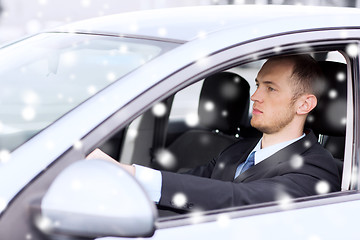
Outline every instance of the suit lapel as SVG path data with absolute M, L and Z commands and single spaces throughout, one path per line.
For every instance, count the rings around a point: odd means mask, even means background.
M 250 149 L 243 153 L 241 158 L 235 159 L 226 167 L 227 171 L 224 172 L 224 177 L 229 178 L 225 180 L 231 181 L 235 180 L 234 179 L 237 168 L 240 164 L 246 161 L 247 157 L 250 153 L 251 151 L 255 146 L 254 147 Z
M 226 150 L 221 154 L 213 171 L 211 178 L 220 180 L 225 181 L 233 181 L 237 167 L 240 163 L 244 162 L 251 151 L 256 145 L 259 139 L 253 139 L 250 141 L 242 141 L 237 143 Z
M 308 149 L 318 141 L 312 131 L 305 135 L 306 136 L 299 140 L 289 145 L 288 146 L 272 155 L 258 164 L 257 164 L 238 176 L 233 182 L 242 182 L 251 177 L 255 175 L 257 176 L 261 176 L 269 169 L 274 167 L 279 164 L 283 162 L 288 161 L 295 155 L 300 155 Z

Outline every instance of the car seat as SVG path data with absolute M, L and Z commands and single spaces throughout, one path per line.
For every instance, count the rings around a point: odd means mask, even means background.
M 208 162 L 228 146 L 238 140 L 238 136 L 242 127 L 246 127 L 249 121 L 250 87 L 247 81 L 239 75 L 229 72 L 220 72 L 205 79 L 200 94 L 198 110 L 199 123 L 197 128 L 186 131 L 168 146 L 168 150 L 173 154 L 178 161 L 176 166 L 170 170 L 188 169 Z
M 347 99 L 347 69 L 346 64 L 336 62 L 324 61 L 318 61 L 323 73 L 325 80 L 324 90 L 322 95 L 318 101 L 318 105 L 308 116 L 306 124 L 306 127 L 311 128 L 319 137 L 319 141 L 325 148 L 331 152 L 337 164 L 340 175 L 342 175 L 345 141 Z

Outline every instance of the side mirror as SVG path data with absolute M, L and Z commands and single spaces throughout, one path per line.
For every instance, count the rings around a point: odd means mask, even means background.
M 108 236 L 127 237 L 145 237 L 152 236 L 155 230 L 154 222 L 157 216 L 157 212 L 154 203 L 149 199 L 140 185 L 132 176 L 115 163 L 99 160 L 91 159 L 93 160 L 82 160 L 71 165 L 59 174 L 51 185 L 41 201 L 40 212 L 34 215 L 35 224 L 40 230 L 46 234 L 56 234 L 92 238 Z

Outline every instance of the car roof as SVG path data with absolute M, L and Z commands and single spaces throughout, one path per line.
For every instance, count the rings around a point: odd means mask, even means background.
M 275 22 L 272 26 L 272 32 L 276 34 L 285 31 L 282 25 L 286 24 L 289 26 L 287 31 L 291 31 L 321 28 L 354 27 L 360 20 L 360 10 L 355 8 L 322 7 L 265 5 L 217 5 L 215 6 L 208 6 L 188 7 L 161 9 L 132 12 L 118 14 L 95 18 L 74 23 L 58 28 L 57 31 L 74 32 L 83 32 L 124 36 L 133 36 L 152 39 L 166 39 L 170 41 L 184 42 L 203 37 L 210 33 L 219 31 L 224 29 L 244 27 L 256 26 L 253 31 L 259 31 L 259 24 L 264 23 Z

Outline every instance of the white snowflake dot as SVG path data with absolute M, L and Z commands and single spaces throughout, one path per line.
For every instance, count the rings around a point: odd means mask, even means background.
M 161 102 L 156 104 L 155 104 L 152 109 L 152 113 L 157 117 L 161 117 L 165 116 L 166 112 L 167 112 L 167 108 L 165 104 Z
M 104 16 L 105 14 L 103 10 L 99 10 L 101 11 L 98 11 L 98 16 Z
M 225 163 L 221 162 L 219 165 L 220 170 L 221 169 L 224 169 L 225 167 Z
M 205 31 L 199 31 L 197 35 L 198 38 L 202 39 L 206 38 L 207 35 Z
M 304 161 L 303 157 L 297 154 L 296 154 L 292 156 L 290 160 L 290 164 L 293 169 L 299 169 L 303 166 L 304 162 Z
M 123 54 L 127 53 L 128 51 L 128 46 L 126 45 L 121 45 L 119 49 L 119 52 Z
M 283 49 L 279 46 L 277 46 L 273 48 L 273 51 L 276 53 L 280 53 L 282 50 Z
M 285 193 L 281 193 L 281 195 L 280 193 L 277 199 L 279 205 L 281 209 L 286 210 L 290 209 L 291 207 L 291 205 L 293 201 L 292 197 Z
M 66 66 L 70 67 L 74 66 L 77 61 L 77 55 L 75 53 L 71 52 L 66 52 L 68 53 L 64 53 L 63 58 L 63 64 Z
M 185 194 L 181 193 L 176 193 L 173 197 L 172 199 L 173 203 L 176 207 L 180 207 L 178 208 L 184 207 L 187 202 L 187 198 Z
M 167 35 L 167 29 L 165 28 L 159 28 L 158 31 L 159 36 L 163 36 L 162 37 Z
M 93 85 L 92 85 L 88 87 L 87 90 L 88 94 L 93 95 L 97 92 L 97 90 L 95 86 Z
M 109 72 L 106 77 L 109 82 L 112 82 L 116 80 L 116 76 L 115 73 L 111 72 Z
M 185 122 L 188 126 L 192 127 L 197 125 L 199 121 L 198 115 L 195 113 L 191 113 L 187 114 L 185 118 Z
M 309 148 L 311 146 L 311 142 L 307 140 L 307 141 L 304 142 L 304 147 Z
M 341 72 L 339 72 L 336 76 L 336 77 L 339 82 L 344 82 L 342 81 L 346 80 L 346 76 L 345 73 Z
M 50 230 L 54 227 L 53 226 L 51 219 L 47 218 L 48 217 L 39 216 L 37 217 L 36 217 L 35 221 L 35 225 L 41 230 L 46 233 L 52 231 Z
M 74 148 L 78 150 L 82 148 L 83 144 L 79 139 L 78 141 L 76 141 L 73 145 Z
M 347 54 L 351 57 L 355 57 L 357 56 L 359 52 L 359 48 L 357 44 L 349 44 L 348 46 L 347 44 L 346 50 Z
M 5 150 L 1 150 L 0 153 L 0 163 L 6 163 L 10 160 L 11 156 L 11 155 L 10 151 L 3 149 Z
M 333 89 L 329 91 L 329 96 L 331 99 L 335 99 L 338 95 L 338 92 L 334 89 Z
M 139 26 L 135 23 L 132 24 L 131 23 L 129 27 L 131 32 L 137 32 L 139 28 Z
M 316 184 L 315 189 L 318 194 L 325 194 L 329 192 L 330 190 L 330 186 L 328 182 L 324 181 L 320 181 Z
M 81 3 L 82 6 L 85 7 L 89 7 L 91 4 L 91 0 L 82 0 Z
M 23 99 L 24 103 L 29 105 L 34 104 L 36 104 L 37 103 L 39 99 L 38 94 L 37 94 L 33 91 L 28 91 L 24 93 L 22 97 L 23 97 Z
M 27 33 L 32 34 L 39 32 L 43 27 L 42 22 L 36 19 L 31 19 L 33 20 L 29 20 L 26 24 L 26 29 Z
M 30 106 L 28 106 L 24 108 L 21 113 L 24 120 L 29 121 L 30 121 L 34 119 L 36 115 L 36 112 L 34 108 Z
M 217 222 L 219 226 L 223 228 L 228 226 L 230 222 L 230 218 L 228 214 L 220 214 L 217 219 Z
M 204 105 L 205 110 L 208 111 L 213 111 L 215 107 L 214 103 L 210 101 L 207 101 Z
M 38 0 L 38 4 L 41 5 L 45 5 L 49 2 L 46 0 Z
M 160 149 L 155 153 L 156 159 L 159 164 L 165 168 L 169 169 L 173 168 L 176 164 L 176 159 L 175 157 L 169 150 L 165 149 Z
M 346 31 L 341 31 L 339 35 L 340 35 L 341 38 L 348 38 L 348 32 Z
M 341 123 L 342 125 L 346 125 L 347 118 L 346 120 L 345 116 L 344 118 L 341 118 Z
M 127 135 L 132 139 L 135 139 L 138 135 L 138 131 L 136 129 L 132 128 L 131 128 L 127 131 Z
M 191 216 L 191 223 L 193 224 L 197 224 L 201 222 L 202 222 L 203 216 L 204 218 L 203 212 L 199 211 L 196 211 L 192 213 Z

